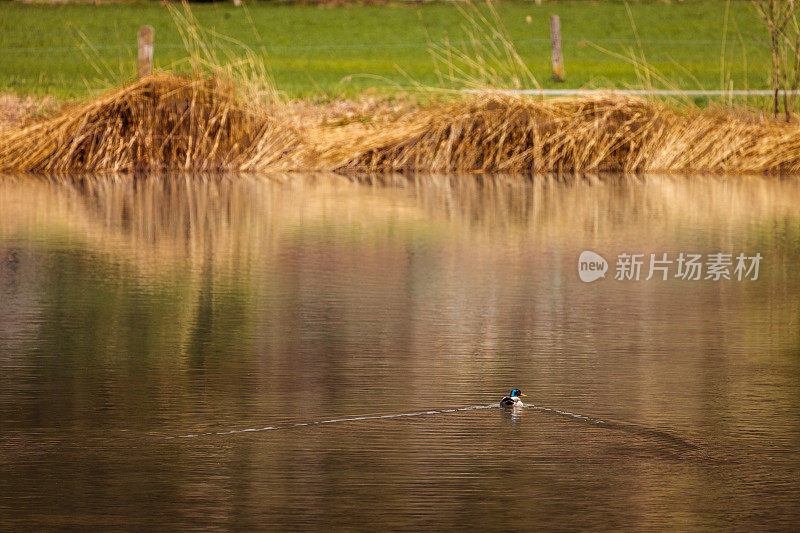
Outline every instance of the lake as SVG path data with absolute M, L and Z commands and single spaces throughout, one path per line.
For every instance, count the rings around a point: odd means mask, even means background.
M 434 530 L 629 529 L 796 529 L 800 521 L 800 185 L 798 179 L 698 176 L 360 176 L 280 174 L 60 177 L 0 176 L 0 529 L 349 529 Z M 602 278 L 582 282 L 578 257 L 591 251 Z M 526 408 L 501 410 L 496 404 L 516 386 L 526 393 Z

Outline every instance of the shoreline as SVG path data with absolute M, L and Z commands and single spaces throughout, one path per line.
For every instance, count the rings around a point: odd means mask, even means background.
M 413 99 L 342 101 L 319 105 L 295 102 L 258 105 L 231 82 L 218 78 L 155 74 L 81 104 L 66 105 L 52 115 L 41 119 L 31 112 L 0 130 L 0 171 L 18 172 L 282 171 L 387 172 L 492 172 L 517 173 L 580 172 L 696 172 L 726 174 L 800 174 L 800 127 L 739 107 L 698 109 L 689 105 L 670 104 L 636 96 L 609 93 L 548 98 L 515 95 L 487 91 L 421 105 Z

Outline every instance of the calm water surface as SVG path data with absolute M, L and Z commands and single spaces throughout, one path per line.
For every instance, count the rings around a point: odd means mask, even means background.
M 110 528 L 119 529 L 481 529 L 512 530 L 584 528 L 791 530 L 800 520 L 800 181 L 756 178 L 681 177 L 597 178 L 426 176 L 354 180 L 330 175 L 174 176 L 39 179 L 11 176 L 0 178 L 0 529 Z M 673 277 L 634 281 L 614 280 L 619 253 L 762 254 L 758 280 L 687 281 Z M 578 278 L 578 255 L 592 249 L 610 262 L 606 278 L 587 284 Z M 488 407 L 515 386 L 528 393 L 529 407 L 512 413 Z

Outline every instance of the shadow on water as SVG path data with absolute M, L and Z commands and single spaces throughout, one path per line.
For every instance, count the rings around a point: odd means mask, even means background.
M 643 426 L 635 423 L 615 420 L 594 418 L 590 416 L 563 411 L 554 408 L 535 406 L 526 406 L 526 408 L 533 409 L 566 418 L 577 423 L 584 423 L 592 426 L 615 430 L 653 438 L 668 444 L 689 450 L 698 449 L 698 445 L 667 430 Z

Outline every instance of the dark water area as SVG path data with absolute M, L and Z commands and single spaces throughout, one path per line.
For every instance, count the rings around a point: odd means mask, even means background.
M 688 176 L 609 177 L 431 176 L 352 178 L 322 174 L 209 176 L 0 177 L 0 529 L 172 529 L 189 530 L 406 529 L 796 529 L 800 522 L 800 181 L 795 179 Z M 604 278 L 585 283 L 578 275 L 579 256 L 591 250 L 609 262 Z M 678 277 L 679 254 L 699 254 L 704 264 L 699 281 Z M 615 279 L 624 254 L 644 254 L 640 279 Z M 706 279 L 712 254 L 731 254 L 727 279 Z M 525 408 L 504 410 L 494 406 L 515 386 L 527 393 Z M 736 270 L 738 255 L 761 256 L 758 273 Z M 672 261 L 648 280 L 651 255 Z

